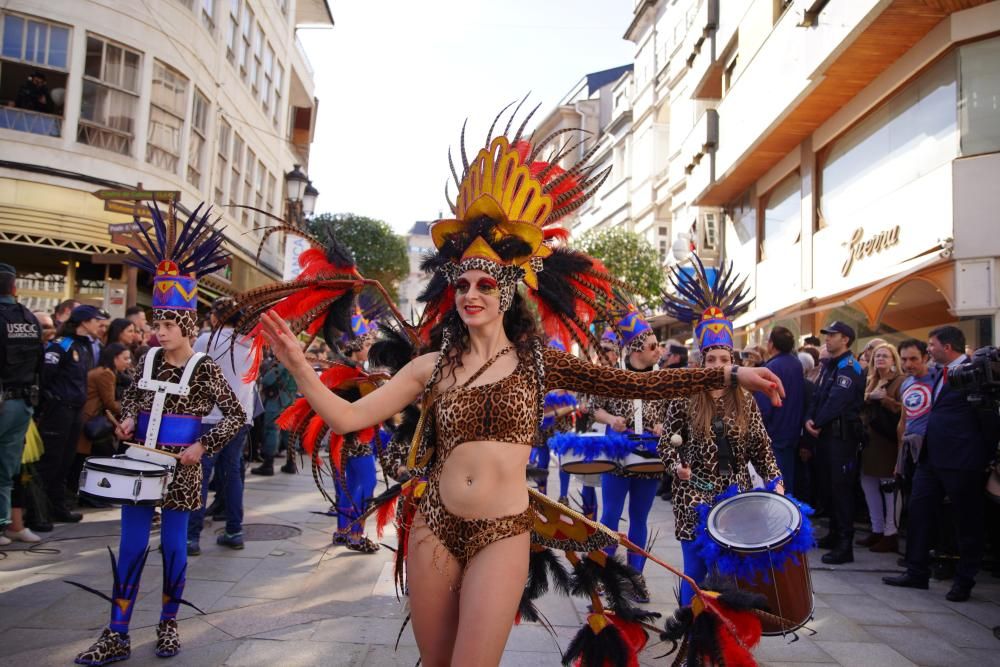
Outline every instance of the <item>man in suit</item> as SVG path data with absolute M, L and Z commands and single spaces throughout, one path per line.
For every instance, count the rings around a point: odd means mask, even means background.
M 782 476 L 785 489 L 791 492 L 795 487 L 795 466 L 805 410 L 805 380 L 802 364 L 794 353 L 795 340 L 791 330 L 778 326 L 772 329 L 767 342 L 768 361 L 764 365 L 780 378 L 786 394 L 782 406 L 775 408 L 766 396 L 758 392 L 754 395 L 760 410 L 765 428 L 771 439 L 771 445 Z
M 959 561 L 954 581 L 946 597 L 949 601 L 960 602 L 969 599 L 984 551 L 984 494 L 985 470 L 997 441 L 1000 423 L 995 412 L 979 408 L 968 401 L 966 392 L 953 389 L 948 382 L 948 373 L 969 360 L 965 353 L 965 336 L 956 326 L 942 326 L 929 333 L 928 352 L 941 370 L 933 385 L 932 402 L 925 438 L 914 475 L 909 508 L 910 522 L 906 553 L 907 571 L 901 575 L 883 578 L 885 585 L 927 589 L 930 572 L 930 550 L 933 518 L 945 495 L 952 501 L 957 519 Z

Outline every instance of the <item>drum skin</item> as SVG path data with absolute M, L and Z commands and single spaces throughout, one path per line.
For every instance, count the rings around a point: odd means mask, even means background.
M 567 473 L 580 475 L 599 474 L 613 472 L 618 469 L 618 465 L 613 459 L 599 459 L 585 460 L 582 455 L 576 455 L 568 453 L 560 457 L 560 468 Z
M 663 473 L 666 469 L 662 461 L 659 457 L 647 457 L 637 453 L 633 453 L 622 460 L 622 468 L 628 472 L 641 473 Z

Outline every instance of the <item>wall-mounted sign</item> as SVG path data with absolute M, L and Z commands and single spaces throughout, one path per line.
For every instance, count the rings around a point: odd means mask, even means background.
M 854 231 L 848 245 L 849 255 L 842 267 L 841 272 L 845 278 L 849 275 L 856 262 L 881 252 L 899 243 L 900 226 L 896 225 L 892 229 L 882 231 L 865 239 L 863 227 L 859 227 Z

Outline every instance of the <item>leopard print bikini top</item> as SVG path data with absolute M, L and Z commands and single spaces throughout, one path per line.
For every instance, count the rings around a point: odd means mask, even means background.
M 514 371 L 502 379 L 481 385 L 469 386 L 485 368 L 485 366 L 466 382 L 439 395 L 434 404 L 434 412 L 440 459 L 444 461 L 459 444 L 476 441 L 493 441 L 532 446 L 536 438 L 538 394 L 537 379 L 523 359 L 519 359 Z

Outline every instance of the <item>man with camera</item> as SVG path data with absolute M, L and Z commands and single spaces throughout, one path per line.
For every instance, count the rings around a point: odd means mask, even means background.
M 11 494 L 14 477 L 19 472 L 26 434 L 36 400 L 43 352 L 41 327 L 32 313 L 16 301 L 16 271 L 10 264 L 0 263 L 0 545 L 10 544 L 10 539 L 3 534 L 11 522 Z
M 828 497 L 831 509 L 829 533 L 819 541 L 819 547 L 832 550 L 822 556 L 822 562 L 828 564 L 841 564 L 853 562 L 853 530 L 855 490 L 858 482 L 858 454 L 862 443 L 863 433 L 860 415 L 864 397 L 864 376 L 860 365 L 849 349 L 857 337 L 853 328 L 843 322 L 835 321 L 822 330 L 830 357 L 825 361 L 819 383 L 806 414 L 805 431 L 818 440 L 817 451 L 824 479 L 824 490 L 829 489 Z
M 946 597 L 949 601 L 958 602 L 969 600 L 984 550 L 984 493 L 985 471 L 996 446 L 999 424 L 995 406 L 981 407 L 969 401 L 969 391 L 949 383 L 949 374 L 960 375 L 969 360 L 965 353 L 965 335 L 955 326 L 942 326 L 930 331 L 927 351 L 941 369 L 934 382 L 925 437 L 914 473 L 909 508 L 910 522 L 906 553 L 907 571 L 901 575 L 883 578 L 884 583 L 891 586 L 927 589 L 930 572 L 930 550 L 934 515 L 946 495 L 951 501 L 957 521 L 959 559 L 955 579 Z

